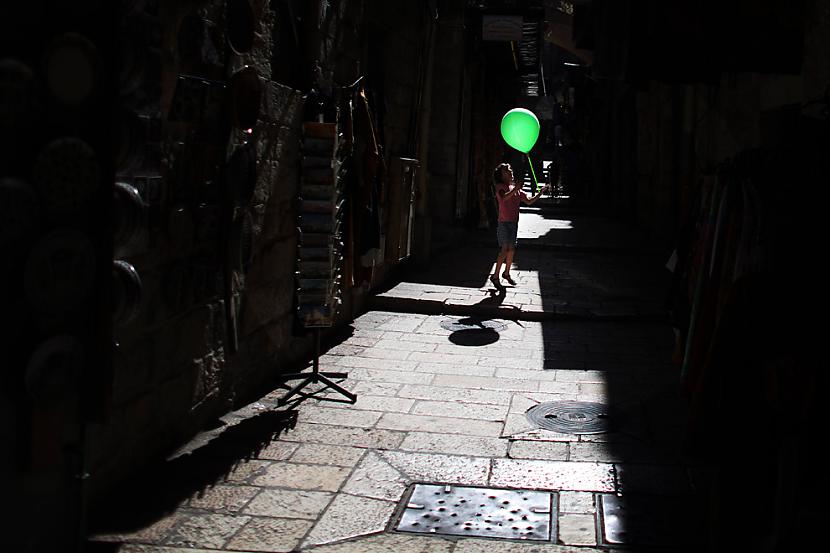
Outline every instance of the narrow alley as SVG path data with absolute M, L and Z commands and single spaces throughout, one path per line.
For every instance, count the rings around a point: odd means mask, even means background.
M 0 402 L 1 467 L 11 476 L 0 542 L 16 553 L 777 553 L 824 550 L 823 442 L 830 419 L 821 400 L 830 382 L 821 351 L 827 285 L 820 269 L 825 205 L 814 197 L 830 182 L 830 2 L 591 0 L 156 0 L 58 3 L 34 0 L 18 14 L 0 13 L 0 236 L 5 333 Z
M 559 546 L 525 546 L 466 538 L 458 541 L 395 531 L 396 517 L 415 483 L 483 487 L 499 490 L 556 490 L 549 527 L 558 543 L 575 546 L 619 545 L 627 522 L 598 533 L 597 502 L 644 495 L 647 504 L 691 500 L 707 470 L 696 461 L 684 461 L 679 441 L 678 374 L 670 362 L 673 335 L 664 314 L 663 299 L 654 295 L 668 279 L 660 258 L 647 250 L 617 251 L 607 244 L 625 230 L 602 219 L 567 212 L 569 228 L 557 229 L 557 207 L 541 207 L 541 217 L 520 219 L 521 253 L 516 262 L 516 286 L 507 288 L 502 299 L 486 279 L 492 268 L 492 231 L 472 233 L 471 246 L 442 255 L 416 280 L 405 280 L 370 300 L 379 305 L 356 319 L 320 358 L 321 367 L 349 373 L 342 385 L 359 396 L 354 405 L 310 398 L 293 405 L 278 407 L 286 389 L 277 389 L 244 408 L 224 416 L 220 427 L 201 436 L 170 463 L 181 463 L 172 476 L 145 481 L 116 497 L 148 496 L 153 523 L 146 528 L 134 529 L 135 508 L 108 504 L 107 511 L 125 517 L 95 539 L 142 544 L 252 551 L 488 551 L 571 551 Z M 533 423 L 526 414 L 532 407 L 558 401 L 592 402 L 614 410 L 608 431 L 583 435 L 552 431 Z M 570 242 L 569 233 L 583 224 L 580 242 Z M 118 551 L 169 551 L 136 545 Z M 702 524 L 699 515 L 673 524 Z M 206 463 L 217 468 L 203 477 L 199 469 Z M 682 528 L 701 537 L 699 527 Z M 336 393 L 327 392 L 330 400 L 344 400 Z M 175 488 L 169 502 L 158 500 L 171 492 Z M 525 238 L 546 230 L 545 237 Z

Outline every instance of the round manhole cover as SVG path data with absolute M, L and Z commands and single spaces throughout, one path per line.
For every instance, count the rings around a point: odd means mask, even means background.
M 466 330 L 483 330 L 499 332 L 507 329 L 507 324 L 493 320 L 470 317 L 443 320 L 439 325 L 444 329 L 454 332 Z
M 526 415 L 529 421 L 539 428 L 561 433 L 576 434 L 596 434 L 611 431 L 615 419 L 611 415 L 609 407 L 601 403 L 574 401 L 557 401 L 539 404 L 527 411 Z

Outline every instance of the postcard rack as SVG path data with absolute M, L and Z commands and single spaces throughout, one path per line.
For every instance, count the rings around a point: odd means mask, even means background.
M 298 252 L 296 278 L 297 314 L 300 325 L 314 332 L 314 356 L 311 371 L 283 375 L 283 380 L 301 380 L 298 384 L 289 390 L 278 403 L 284 404 L 311 383 L 320 383 L 344 396 L 349 403 L 356 402 L 356 396 L 332 380 L 345 378 L 348 374 L 339 372 L 320 372 L 319 367 L 320 329 L 332 326 L 341 302 L 343 247 L 341 236 L 344 200 L 339 176 L 340 164 L 337 158 L 337 131 L 335 123 L 304 122 L 301 155 L 300 196 L 297 235 Z

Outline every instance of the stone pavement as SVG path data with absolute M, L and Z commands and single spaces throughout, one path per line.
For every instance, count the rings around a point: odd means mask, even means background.
M 546 205 L 537 208 L 541 200 L 532 206 L 522 207 L 519 229 L 519 242 L 511 274 L 518 285 L 512 286 L 503 281 L 504 289 L 500 291 L 489 282 L 497 253 L 494 230 L 481 230 L 471 233 L 465 246 L 438 256 L 432 260 L 428 271 L 414 275 L 373 297 L 370 305 L 377 309 L 435 314 L 469 314 L 525 320 L 562 320 L 566 318 L 604 320 L 666 320 L 665 297 L 670 274 L 664 267 L 666 259 L 635 230 L 604 218 L 584 215 Z
M 321 355 L 321 369 L 348 372 L 344 385 L 359 395 L 355 405 L 325 401 L 326 393 L 280 408 L 277 401 L 286 391 L 278 388 L 258 401 L 223 417 L 217 428 L 206 431 L 151 476 L 120 496 L 124 500 L 96 522 L 93 540 L 99 545 L 123 543 L 117 550 L 126 553 L 178 553 L 198 551 L 336 552 L 563 553 L 621 551 L 605 541 L 598 502 L 603 494 L 616 494 L 623 499 L 644 497 L 659 509 L 663 497 L 691 498 L 707 477 L 706 471 L 681 456 L 677 368 L 669 363 L 673 339 L 670 328 L 657 318 L 661 261 L 633 253 L 590 254 L 520 249 L 514 273 L 519 283 L 495 305 L 505 329 L 470 336 L 445 329 L 440 323 L 464 315 L 492 316 L 492 307 L 481 303 L 494 295 L 483 286 L 489 268 L 481 247 L 470 247 L 437 260 L 430 272 L 394 287 L 377 298 L 396 311 L 375 309 L 361 316 Z M 555 491 L 555 533 L 547 543 L 395 532 L 395 523 L 415 482 Z M 614 426 L 610 432 L 578 435 L 543 430 L 530 423 L 525 413 L 536 404 L 560 400 L 594 401 L 610 406 Z M 699 551 L 700 533 L 677 535 L 652 552 Z

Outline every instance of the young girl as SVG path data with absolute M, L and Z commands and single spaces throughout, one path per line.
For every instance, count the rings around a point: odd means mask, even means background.
M 511 277 L 510 272 L 517 242 L 517 236 L 520 202 L 531 205 L 548 189 L 547 185 L 541 189 L 533 197 L 528 197 L 514 181 L 513 171 L 511 165 L 503 162 L 494 169 L 495 193 L 498 203 L 498 215 L 497 238 L 500 249 L 496 262 L 494 273 L 490 276 L 490 280 L 496 288 L 501 287 L 498 275 L 503 262 L 504 264 L 504 271 L 501 276 L 509 283 L 515 287 L 516 283 Z

